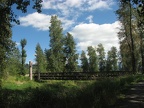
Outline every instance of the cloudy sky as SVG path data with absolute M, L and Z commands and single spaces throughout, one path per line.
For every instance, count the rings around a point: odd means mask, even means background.
M 96 47 L 99 43 L 102 43 L 105 48 L 106 52 L 107 51 L 113 46 L 119 48 L 117 33 L 119 29 L 118 29 L 120 26 L 116 16 L 115 13 L 118 7 L 116 1 L 117 0 L 43 0 L 42 6 L 42 13 L 38 13 L 33 10 L 30 7 L 29 10 L 26 14 L 22 14 L 22 13 L 16 10 L 15 9 L 15 13 L 19 16 L 16 17 L 20 20 L 21 24 L 22 25 L 14 25 L 13 30 L 12 28 L 13 33 L 13 37 L 12 38 L 15 42 L 20 43 L 20 40 L 25 38 L 27 41 L 26 49 L 27 55 L 27 63 L 29 60 L 34 61 L 35 59 L 35 48 L 37 43 L 41 44 L 42 49 L 49 49 L 49 31 L 50 21 L 51 15 L 57 15 L 60 20 L 61 20 L 63 28 L 63 33 L 66 34 L 66 32 L 70 32 L 73 36 L 77 44 L 77 53 L 81 53 L 82 49 L 86 51 L 88 46 L 92 46 Z

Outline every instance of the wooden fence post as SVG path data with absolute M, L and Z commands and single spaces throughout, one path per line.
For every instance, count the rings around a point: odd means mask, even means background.
M 38 82 L 40 79 L 40 72 L 38 72 Z
M 31 81 L 32 79 L 32 63 L 33 62 L 29 61 L 29 75 Z

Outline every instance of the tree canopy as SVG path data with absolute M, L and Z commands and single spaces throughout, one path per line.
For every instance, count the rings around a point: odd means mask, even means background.
M 47 57 L 49 57 L 50 66 L 51 66 L 50 70 L 54 72 L 62 72 L 64 68 L 64 60 L 63 47 L 64 43 L 63 45 L 63 29 L 61 23 L 60 19 L 59 21 L 57 17 L 58 16 L 52 16 L 51 19 L 50 24 L 51 22 L 51 24 L 49 28 L 50 36 L 49 34 L 50 38 L 50 46 L 49 53 L 47 54 L 51 54 Z

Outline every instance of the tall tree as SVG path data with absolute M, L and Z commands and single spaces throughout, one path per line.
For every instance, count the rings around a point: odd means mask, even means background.
M 89 64 L 89 71 L 92 72 L 97 72 L 98 70 L 98 60 L 95 49 L 91 46 L 89 46 L 87 50 L 88 52 L 89 60 L 88 58 Z
M 39 72 L 46 72 L 46 60 L 45 55 L 39 43 L 36 45 L 36 52 L 35 50 L 36 56 L 35 54 L 36 58 L 36 71 Z
M 122 70 L 129 71 L 133 70 L 132 69 L 132 65 L 131 58 L 130 54 L 131 56 L 130 50 L 127 44 L 127 42 L 124 42 L 127 40 L 123 40 L 120 44 L 120 54 L 122 58 L 121 57 L 122 61 Z
M 10 51 L 7 55 L 6 62 L 7 60 L 6 67 L 6 72 L 10 75 L 18 75 L 20 73 L 21 69 L 21 54 L 19 49 L 15 47 L 16 48 L 12 48 L 14 49 Z
M 23 13 L 27 12 L 27 6 L 30 5 L 30 1 L 31 0 L 0 0 L 0 14 L 1 12 L 0 19 L 0 76 L 1 78 L 3 74 L 6 66 L 6 55 L 11 49 L 11 47 L 13 44 L 11 37 L 12 36 L 11 29 L 12 27 L 11 22 L 15 22 L 15 23 L 19 24 L 21 23 L 17 20 L 16 16 L 18 15 L 15 14 L 13 9 L 15 9 L 11 7 L 15 5 L 17 10 L 21 10 Z M 35 0 L 31 1 L 32 2 L 34 2 L 33 8 L 37 10 L 39 12 L 41 12 L 41 9 L 42 5 L 41 4 L 42 0 Z
M 21 69 L 21 73 L 19 74 L 24 75 L 25 75 L 25 66 L 26 56 L 27 58 L 26 50 L 23 48 L 25 47 L 27 43 L 26 39 L 22 39 L 20 43 L 21 43 L 21 49 L 22 47 L 21 51 L 21 55 L 22 53 L 21 58 L 22 58 L 21 62 L 22 66 Z
M 104 48 L 102 44 L 98 44 L 97 53 L 98 53 L 98 57 L 99 67 L 99 71 L 104 71 L 105 69 L 105 52 Z
M 72 35 L 69 33 L 67 33 L 66 37 L 64 39 L 64 48 L 65 62 L 66 63 L 65 70 L 67 72 L 72 72 L 77 71 L 78 63 L 77 59 L 78 61 L 78 54 L 76 52 L 76 44 L 74 40 Z
M 50 36 L 49 34 L 50 38 L 50 48 L 49 52 L 50 50 L 49 55 L 50 53 L 49 58 L 49 64 L 51 64 L 51 71 L 56 72 L 62 72 L 64 69 L 64 60 L 63 47 L 64 43 L 63 45 L 63 32 L 62 34 L 63 30 L 62 25 L 60 20 L 58 20 L 57 16 L 52 16 L 51 19 L 50 23 L 51 23 L 50 27 L 49 28 Z
M 30 6 L 30 2 L 31 3 L 33 4 L 32 8 L 36 10 L 38 11 L 36 12 L 41 12 L 42 3 L 41 5 L 42 1 L 43 0 L 31 0 L 33 1 L 30 0 L 0 0 L 0 5 L 1 9 L 0 7 L 1 12 L 1 16 L 5 15 L 6 14 L 10 15 L 9 16 L 9 20 L 8 18 L 9 21 L 7 22 L 14 22 L 18 24 L 20 23 L 18 19 L 17 21 L 17 17 L 16 19 L 17 16 L 14 11 L 15 11 L 14 7 L 18 10 L 22 11 L 22 13 L 26 13 L 27 11 L 27 7 Z M 33 3 L 31 2 L 35 2 Z
M 4 70 L 6 66 L 6 54 L 9 53 L 10 49 L 11 51 L 11 45 L 12 47 L 13 43 L 11 39 L 12 34 L 11 29 L 11 25 L 9 19 L 9 13 L 6 13 L 7 7 L 7 6 L 1 4 L 5 4 L 6 1 L 0 1 L 0 14 L 1 12 L 0 19 L 0 76 L 1 78 L 4 72 Z
M 107 58 L 107 67 L 106 65 L 107 71 L 117 71 L 118 67 L 117 62 L 118 64 L 118 60 L 117 51 L 116 47 L 111 47 L 111 49 L 112 50 L 108 51 Z
M 136 12 L 136 18 L 137 24 L 137 28 L 140 38 L 140 46 L 141 60 L 141 67 L 140 65 L 142 73 L 144 73 L 144 1 L 142 0 L 135 0 L 135 2 L 133 3 L 135 3 L 137 7 L 135 7 L 137 11 Z
M 52 67 L 53 69 L 51 62 L 50 63 L 51 57 L 50 59 L 51 53 L 51 49 L 45 49 L 44 54 L 45 52 L 46 60 L 46 68 L 47 72 L 51 72 L 52 69 L 53 71 Z
M 119 33 L 124 35 L 119 35 L 119 39 L 121 39 L 121 41 L 124 41 L 125 38 L 125 42 L 126 41 L 129 48 L 130 53 L 131 57 L 132 69 L 133 72 L 136 72 L 136 64 L 135 53 L 134 38 L 132 31 L 132 18 L 133 20 L 132 10 L 133 10 L 131 1 L 129 0 L 120 0 L 119 3 L 119 8 L 116 13 L 118 14 L 118 17 L 122 25 L 122 29 L 120 30 L 123 32 Z
M 89 72 L 89 65 L 88 60 L 84 51 L 82 50 L 81 56 L 80 61 L 81 59 L 81 67 L 84 73 L 85 72 Z

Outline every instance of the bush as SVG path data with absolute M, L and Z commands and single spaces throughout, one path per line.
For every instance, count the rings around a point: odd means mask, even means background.
M 17 78 L 8 78 L 12 80 L 11 81 L 7 81 L 3 84 L 3 88 L 0 89 L 1 94 L 0 95 L 0 100 L 1 102 L 0 107 L 4 108 L 7 107 L 17 107 L 26 108 L 24 107 L 32 108 L 30 107 L 46 108 L 50 107 L 51 108 L 100 108 L 105 108 L 112 105 L 116 102 L 118 96 L 123 89 L 133 82 L 136 81 L 143 79 L 143 76 L 129 76 L 118 78 L 108 79 L 104 79 L 97 81 L 47 81 L 39 83 L 38 82 L 30 81 L 26 78 L 22 76 L 23 77 Z M 22 84 L 18 86 L 18 82 L 23 82 Z

